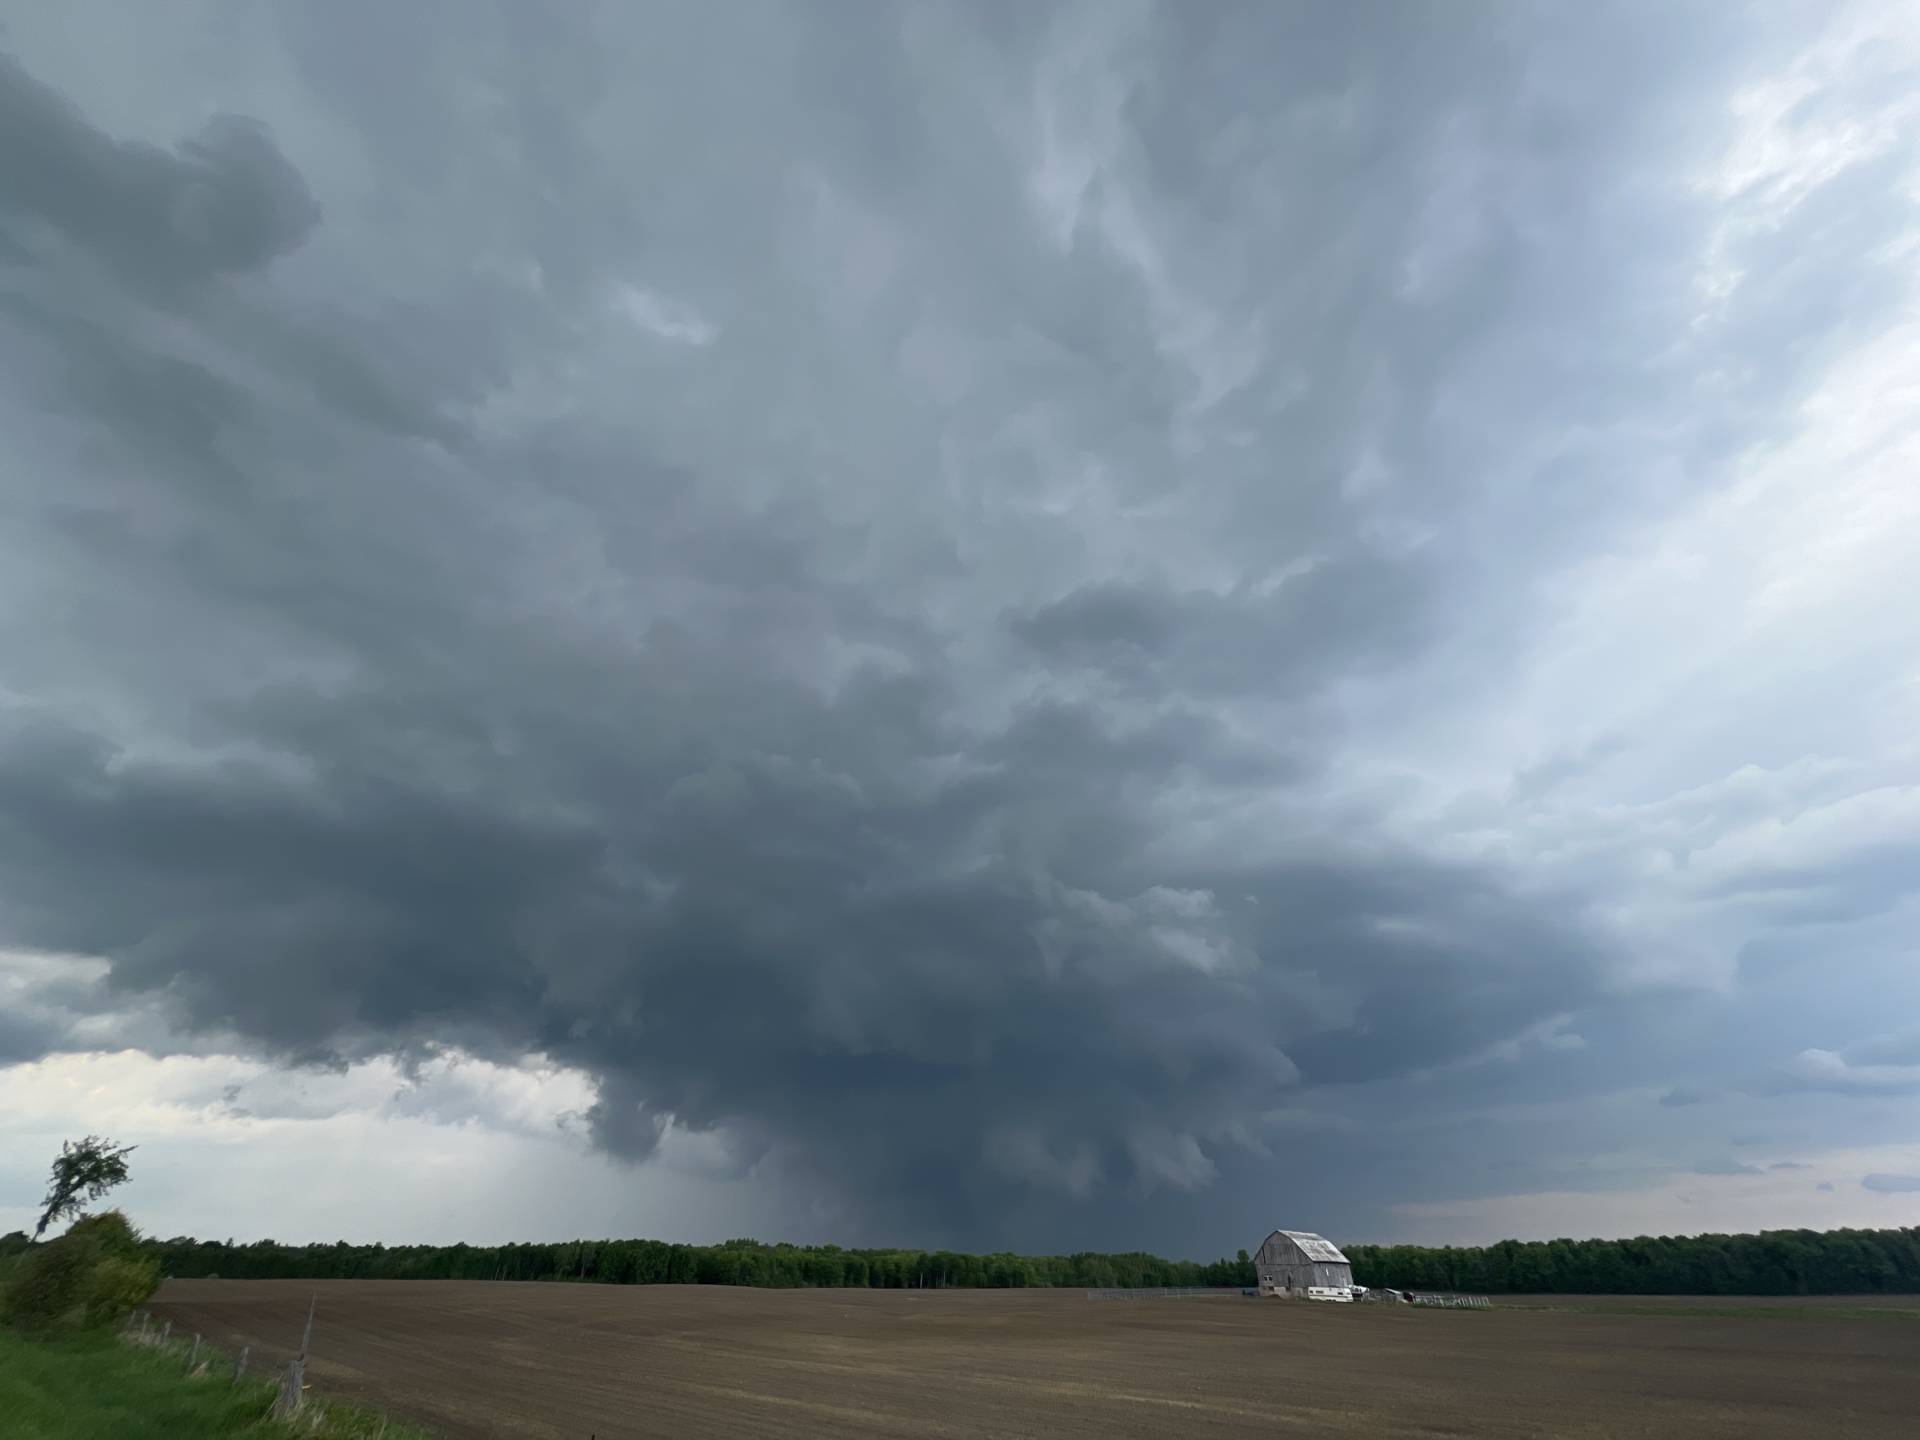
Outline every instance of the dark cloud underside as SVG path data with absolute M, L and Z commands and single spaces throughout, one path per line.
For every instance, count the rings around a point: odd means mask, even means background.
M 269 25 L 287 100 L 168 135 L 121 135 L 13 57 L 0 65 L 0 361 L 10 434 L 0 764 L 0 943 L 107 958 L 113 1001 L 309 1063 L 453 1045 L 504 1059 L 540 1053 L 595 1077 L 594 1141 L 641 1159 L 670 1123 L 727 1133 L 743 1170 L 769 1155 L 879 1229 L 980 1243 L 1063 1241 L 1085 1216 L 1176 1215 L 1229 1171 L 1253 1195 L 1289 1173 L 1273 1118 L 1336 1088 L 1395 1083 L 1433 1097 L 1620 1003 L 1628 947 L 1591 897 L 1542 881 L 1511 853 L 1431 848 L 1380 822 L 1393 789 L 1348 783 L 1349 695 L 1448 654 L 1477 675 L 1520 639 L 1540 574 L 1655 512 L 1762 436 L 1806 377 L 1791 364 L 1726 368 L 1756 334 L 1696 331 L 1690 272 L 1717 222 L 1687 176 L 1727 143 L 1721 94 L 1785 43 L 1722 12 L 1490 13 L 1228 7 L 612 7 L 287 7 Z M 1784 291 L 1756 301 L 1746 324 L 1838 345 L 1894 292 L 1862 282 L 1829 312 Z M 1838 197 L 1800 255 L 1819 293 L 1878 232 Z M 1521 790 L 1543 795 L 1627 747 L 1587 738 L 1536 764 Z M 58 1026 L 8 1019 L 0 1061 L 58 1044 Z M 1664 1107 L 1707 1110 L 1705 1087 L 1665 1084 Z M 1707 407 L 1671 367 L 1721 386 Z

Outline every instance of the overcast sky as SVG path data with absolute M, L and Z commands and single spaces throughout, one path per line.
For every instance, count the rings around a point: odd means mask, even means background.
M 1920 1164 L 1920 13 L 1913 6 L 712 3 L 525 4 L 0 3 L 0 1229 L 27 1222 L 57 1141 L 91 1129 L 140 1145 L 126 1207 L 161 1234 L 452 1241 L 601 1234 L 1225 1254 L 1283 1223 L 1360 1241 L 1915 1223 Z

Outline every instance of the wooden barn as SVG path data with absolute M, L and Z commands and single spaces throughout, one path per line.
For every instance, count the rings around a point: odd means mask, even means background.
M 1350 1299 L 1353 1281 L 1350 1261 L 1336 1246 L 1318 1234 L 1277 1229 L 1262 1242 L 1254 1258 L 1260 1294 L 1322 1299 Z

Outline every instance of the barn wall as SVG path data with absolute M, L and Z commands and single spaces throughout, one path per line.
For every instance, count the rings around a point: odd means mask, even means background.
M 1262 1269 L 1261 1276 L 1263 1283 L 1281 1288 L 1304 1289 L 1316 1283 L 1311 1265 L 1276 1265 Z
M 1262 1287 L 1299 1290 L 1316 1287 L 1343 1288 L 1353 1284 L 1350 1264 L 1310 1260 L 1291 1240 L 1280 1237 L 1262 1244 L 1255 1257 L 1257 1280 Z

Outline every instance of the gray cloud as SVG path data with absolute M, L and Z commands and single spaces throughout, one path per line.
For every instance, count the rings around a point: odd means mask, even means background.
M 1715 1098 L 1711 1092 L 1693 1087 L 1675 1087 L 1661 1096 L 1659 1102 L 1664 1108 L 1679 1108 L 1705 1103 Z
M 1852 1064 L 1875 1066 L 1920 1066 L 1920 1027 L 1910 1027 L 1902 1030 L 1872 1037 L 1848 1048 L 1845 1056 Z
M 1061 667 L 1084 667 L 1135 691 L 1200 695 L 1231 694 L 1250 688 L 1294 694 L 1324 676 L 1328 667 L 1346 670 L 1367 659 L 1382 664 L 1419 637 L 1423 559 L 1359 554 L 1342 558 L 1306 556 L 1296 573 L 1273 578 L 1270 593 L 1177 594 L 1152 586 L 1111 581 L 1086 586 L 1013 620 L 1013 630 L 1049 661 Z
M 1920 1176 L 1884 1173 L 1873 1173 L 1864 1177 L 1861 1183 L 1863 1188 L 1878 1193 L 1920 1193 Z
M 1193 1243 L 1254 1225 L 1282 1187 L 1308 1223 L 1378 1224 L 1464 1130 L 1517 1189 L 1561 1173 L 1582 1137 L 1528 1129 L 1527 1154 L 1465 1114 L 1501 1099 L 1661 1092 L 1668 1111 L 1726 1093 L 1714 1065 L 1747 1067 L 1729 1007 L 1761 1005 L 1785 1055 L 1822 1042 L 1788 1023 L 1793 966 L 1748 968 L 1742 996 L 1708 1001 L 1646 965 L 1898 908 L 1899 826 L 1875 852 L 1744 856 L 1739 826 L 1847 800 L 1828 774 L 1704 791 L 1693 770 L 1622 782 L 1616 769 L 1674 753 L 1625 722 L 1529 736 L 1433 806 L 1421 758 L 1503 725 L 1557 578 L 1714 493 L 1721 467 L 1792 434 L 1785 415 L 1900 296 L 1891 267 L 1849 278 L 1905 222 L 1885 160 L 1748 235 L 1695 182 L 1735 140 L 1725 96 L 1800 52 L 1805 25 L 1744 29 L 1712 13 L 1370 23 L 1270 8 L 921 6 L 855 24 L 797 5 L 737 25 L 698 5 L 561 15 L 347 6 L 289 10 L 225 64 L 224 117 L 199 128 L 86 91 L 81 66 L 2 66 L 0 413 L 29 462 L 10 476 L 0 730 L 0 944 L 104 958 L 111 970 L 85 1004 L 306 1065 L 460 1050 L 578 1066 L 599 1088 L 580 1123 L 604 1150 L 643 1161 L 677 1128 L 712 1134 L 715 1174 L 832 1195 L 868 1234 L 972 1243 Z M 0 1060 L 79 1046 L 70 1017 L 43 1007 L 0 1031 Z M 1725 325 L 1706 325 L 1691 275 L 1711 257 L 1754 276 Z M 1284 1162 L 1304 1113 L 1342 1158 L 1336 1182 Z M 150 63 L 195 94 L 195 69 L 159 38 Z M 1673 1115 L 1672 1167 L 1716 1144 Z M 1712 779 L 1749 762 L 1729 740 Z
M 1909 1093 L 1920 1091 L 1920 1064 L 1884 1063 L 1857 1058 L 1857 1053 L 1843 1054 L 1815 1048 L 1801 1052 L 1768 1079 L 1768 1088 L 1776 1092 L 1821 1091 L 1844 1094 Z
M 299 172 L 280 153 L 266 128 L 254 119 L 217 115 L 195 134 L 169 149 L 115 140 L 93 125 L 63 95 L 28 74 L 12 56 L 0 55 L 0 124 L 12 138 L 0 163 L 0 212 L 30 228 L 39 224 L 94 255 L 133 286 L 162 289 L 253 270 L 296 248 L 319 222 L 320 211 Z

